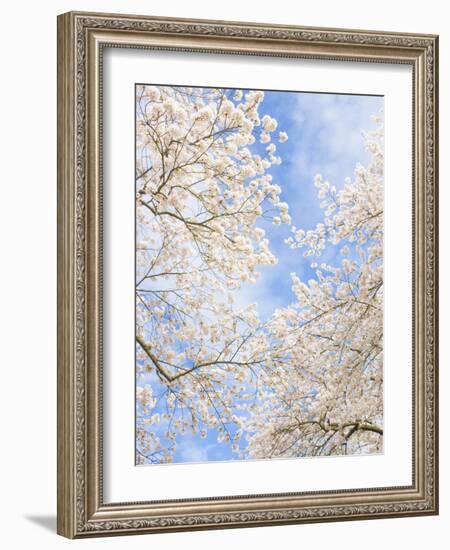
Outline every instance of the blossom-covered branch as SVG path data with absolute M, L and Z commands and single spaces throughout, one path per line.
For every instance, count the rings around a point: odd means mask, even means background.
M 342 257 L 340 265 L 312 262 L 312 268 L 316 270 L 316 278 L 305 282 L 292 272 L 292 289 L 296 299 L 293 304 L 275 312 L 269 324 L 271 353 L 270 365 L 261 373 L 263 383 L 246 425 L 248 445 L 245 455 L 256 458 L 306 456 L 374 452 L 382 448 L 383 422 L 383 259 L 383 131 L 382 127 L 366 136 L 366 146 L 371 155 L 369 167 L 357 166 L 353 181 L 347 181 L 340 191 L 318 176 L 315 181 L 321 206 L 324 210 L 324 219 L 315 229 L 306 231 L 292 227 L 293 236 L 286 241 L 292 250 L 303 249 L 305 256 L 319 256 L 330 247 L 339 246 Z
M 238 308 L 234 305 L 234 293 L 244 283 L 257 282 L 259 266 L 277 264 L 263 229 L 258 226 L 258 220 L 269 219 L 291 223 L 287 204 L 280 201 L 281 187 L 273 182 L 269 169 L 280 162 L 273 139 L 278 122 L 267 114 L 260 118 L 259 110 L 265 93 L 259 91 L 250 91 L 152 86 L 139 86 L 137 90 L 136 237 L 136 312 L 137 328 L 136 349 L 139 378 L 149 381 L 146 386 L 139 385 L 137 398 L 138 463 L 170 461 L 176 446 L 176 435 L 188 431 L 206 436 L 209 428 L 216 428 L 220 438 L 237 445 L 242 433 L 236 412 L 249 395 L 249 389 L 257 386 L 258 373 L 269 352 L 267 335 L 261 326 L 256 307 Z M 264 147 L 264 155 L 257 154 L 250 148 L 257 139 Z M 279 132 L 278 142 L 286 142 L 287 134 Z

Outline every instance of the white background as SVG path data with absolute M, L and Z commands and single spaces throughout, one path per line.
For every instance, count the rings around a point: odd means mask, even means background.
M 55 535 L 56 491 L 56 132 L 56 14 L 75 9 L 238 20 L 435 33 L 441 34 L 441 68 L 448 64 L 450 38 L 444 4 L 438 1 L 398 3 L 382 0 L 364 8 L 360 1 L 346 0 L 297 3 L 287 0 L 267 4 L 229 0 L 221 3 L 173 0 L 160 4 L 135 1 L 67 1 L 38 3 L 17 0 L 2 7 L 2 80 L 0 105 L 2 145 L 0 218 L 2 257 L 0 293 L 2 374 L 0 412 L 2 420 L 1 491 L 2 546 L 9 548 L 59 548 L 71 544 L 93 547 L 140 548 L 149 547 L 201 549 L 212 548 L 271 548 L 285 546 L 344 549 L 391 547 L 398 541 L 408 549 L 443 548 L 449 531 L 450 510 L 449 441 L 444 421 L 441 440 L 441 516 L 437 517 L 338 523 L 90 540 L 71 543 Z M 441 203 L 443 211 L 441 226 L 441 270 L 445 275 L 449 260 L 450 217 L 445 211 L 450 201 L 448 155 L 442 154 L 441 170 Z M 440 77 L 441 152 L 450 148 L 450 82 L 448 72 L 443 70 Z M 450 387 L 448 338 L 444 338 L 441 350 L 441 416 L 443 420 L 450 416 L 450 400 L 446 394 Z M 441 331 L 444 336 L 450 327 L 448 307 L 442 307 Z M 443 306 L 449 302 L 449 287 L 443 282 L 440 293 Z
M 412 375 L 411 350 L 412 271 L 411 252 L 411 200 L 402 200 L 411 193 L 411 143 L 412 69 L 405 65 L 394 65 L 290 59 L 272 59 L 264 57 L 181 54 L 177 52 L 151 52 L 112 48 L 104 54 L 104 216 L 105 236 L 104 375 L 104 496 L 106 502 L 123 502 L 237 495 L 411 485 L 411 431 L 404 428 L 411 423 L 411 391 Z M 291 89 L 378 94 L 384 96 L 386 133 L 385 156 L 385 248 L 384 252 L 385 334 L 383 358 L 385 395 L 384 404 L 384 453 L 375 456 L 327 457 L 308 459 L 242 461 L 139 467 L 134 467 L 134 443 L 135 374 L 133 369 L 135 350 L 134 323 L 134 220 L 135 196 L 124 182 L 134 182 L 134 82 L 144 82 L 199 85 L 206 83 L 210 86 L 238 86 L 246 88 Z

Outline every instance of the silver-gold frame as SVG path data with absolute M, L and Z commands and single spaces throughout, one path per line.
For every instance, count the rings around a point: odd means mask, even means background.
M 438 514 L 438 381 L 438 239 L 438 163 L 438 36 L 428 35 L 230 22 L 71 12 L 58 16 L 58 514 L 57 529 L 59 534 L 72 538 L 95 536 L 222 528 Z M 105 504 L 103 500 L 102 451 L 102 173 L 101 124 L 102 55 L 104 47 L 121 47 L 223 53 L 409 64 L 413 70 L 413 177 L 411 198 L 413 202 L 413 419 L 413 484 L 407 487 L 220 497 L 152 502 L 150 493 L 146 502 Z

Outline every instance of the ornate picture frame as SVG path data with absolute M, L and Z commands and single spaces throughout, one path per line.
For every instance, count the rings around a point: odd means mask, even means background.
M 58 533 L 69 538 L 202 529 L 230 528 L 299 523 L 427 515 L 438 514 L 438 162 L 438 36 L 429 35 L 316 28 L 248 23 L 164 18 L 124 15 L 71 12 L 58 16 L 58 526 Z M 103 304 L 103 138 L 102 119 L 103 54 L 106 48 L 132 48 L 148 51 L 164 51 L 246 55 L 279 58 L 402 64 L 412 68 L 412 202 L 413 278 L 412 345 L 412 483 L 408 485 L 356 489 L 352 488 L 197 498 L 152 499 L 151 490 L 146 501 L 105 502 L 103 430 L 104 423 Z

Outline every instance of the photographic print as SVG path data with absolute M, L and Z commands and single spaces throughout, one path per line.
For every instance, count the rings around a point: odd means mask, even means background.
M 150 464 L 368 454 L 383 452 L 383 96 L 206 88 L 138 84 L 136 90 L 136 464 Z

